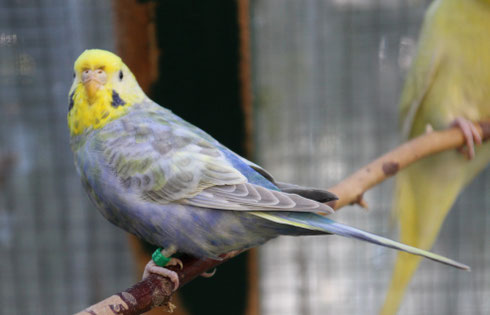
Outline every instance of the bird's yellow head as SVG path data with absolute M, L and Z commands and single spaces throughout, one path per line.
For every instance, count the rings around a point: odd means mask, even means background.
M 138 84 L 134 76 L 129 69 L 122 61 L 120 57 L 108 51 L 96 49 L 86 50 L 79 56 L 74 65 L 74 80 L 69 93 L 69 101 L 68 124 L 71 135 L 77 135 L 82 133 L 86 130 L 97 129 L 102 127 L 106 124 L 114 119 L 124 115 L 133 104 L 143 101 L 146 96 Z

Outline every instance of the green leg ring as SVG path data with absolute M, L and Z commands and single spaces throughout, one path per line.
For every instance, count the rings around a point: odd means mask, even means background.
M 158 248 L 152 255 L 152 259 L 157 266 L 163 267 L 168 264 L 168 262 L 172 259 L 169 257 L 164 256 L 161 252 L 162 250 L 162 248 Z

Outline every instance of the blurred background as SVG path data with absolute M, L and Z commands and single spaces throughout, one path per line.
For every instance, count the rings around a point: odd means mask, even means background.
M 66 121 L 73 62 L 85 48 L 104 48 L 119 53 L 152 98 L 210 133 L 239 154 L 247 155 L 282 180 L 326 189 L 399 143 L 397 105 L 404 79 L 414 54 L 418 33 L 428 1 L 378 0 L 259 0 L 61 1 L 0 0 L 0 314 L 70 314 L 138 282 L 148 247 L 107 222 L 90 203 L 81 186 L 73 164 Z M 215 278 L 195 280 L 179 292 L 178 314 L 376 314 L 383 301 L 395 256 L 393 251 L 333 236 L 276 239 L 250 254 L 240 256 L 219 268 Z M 399 314 L 490 314 L 490 173 L 488 168 L 463 191 L 445 223 L 433 250 L 472 266 L 472 273 L 462 272 L 428 261 L 423 261 L 408 290 Z M 365 195 L 370 207 L 369 213 L 357 207 L 347 207 L 332 217 L 337 220 L 396 239 L 398 231 L 390 216 L 393 180 L 388 180 Z

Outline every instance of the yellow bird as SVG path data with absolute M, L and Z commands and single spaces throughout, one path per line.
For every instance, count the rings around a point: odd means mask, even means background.
M 459 193 L 490 161 L 490 143 L 478 146 L 475 153 L 474 143 L 480 144 L 481 140 L 475 129 L 469 122 L 490 119 L 490 0 L 436 0 L 431 5 L 426 14 L 419 40 L 418 52 L 406 80 L 400 103 L 400 116 L 402 124 L 402 131 L 406 139 L 416 137 L 431 129 L 442 129 L 452 125 L 460 127 L 466 138 L 466 157 L 456 151 L 444 152 L 418 162 L 408 168 L 399 174 L 396 181 L 395 211 L 400 223 L 400 241 L 426 250 L 432 247 L 444 220 Z M 385 315 L 396 313 L 403 297 L 404 292 L 420 261 L 419 257 L 399 253 L 397 258 L 388 293 L 380 314 Z

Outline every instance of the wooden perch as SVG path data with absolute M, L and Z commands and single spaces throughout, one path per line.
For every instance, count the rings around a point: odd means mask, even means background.
M 436 131 L 425 134 L 405 143 L 362 168 L 329 190 L 335 193 L 340 198 L 332 206 L 337 209 L 349 204 L 357 203 L 363 205 L 364 203 L 362 197 L 367 190 L 395 174 L 412 163 L 424 157 L 448 150 L 456 149 L 464 146 L 464 138 L 461 131 L 455 127 L 442 131 Z M 119 314 L 130 315 L 143 313 L 157 306 L 166 306 L 171 312 L 170 298 L 172 294 L 172 282 L 167 278 L 152 274 L 147 278 L 139 282 L 132 287 L 122 292 L 116 294 L 76 314 L 77 315 L 110 315 Z M 173 269 L 179 276 L 181 286 L 195 278 L 204 272 L 213 268 L 231 258 L 230 256 L 220 261 L 208 259 L 197 259 L 186 256 L 182 258 L 184 269 L 180 270 Z M 490 121 L 478 123 L 478 129 L 484 142 L 490 139 Z
M 139 282 L 124 291 L 111 296 L 100 302 L 74 315 L 109 315 L 120 314 L 127 315 L 144 313 L 156 306 L 166 306 L 169 312 L 172 312 L 174 307 L 170 302 L 173 285 L 169 279 L 155 274 L 150 274 L 146 279 Z M 239 254 L 238 252 L 231 255 L 227 255 L 226 259 L 221 260 L 205 259 L 199 259 L 189 256 L 180 257 L 184 265 L 184 269 L 180 270 L 175 266 L 167 268 L 178 272 L 180 284 L 182 286 L 208 270 L 212 269 L 231 258 Z
M 462 147 L 465 143 L 464 137 L 462 133 L 459 129 L 454 127 L 443 131 L 435 131 L 422 135 L 407 142 L 380 157 L 374 161 L 363 167 L 353 174 L 328 190 L 338 196 L 339 200 L 330 203 L 333 209 L 338 209 L 346 205 L 356 203 L 363 207 L 368 207 L 363 198 L 363 194 L 368 190 L 388 178 L 394 175 L 400 170 L 420 159 L 443 151 L 455 149 Z M 487 141 L 490 137 L 490 121 L 485 121 L 476 124 L 483 141 Z

